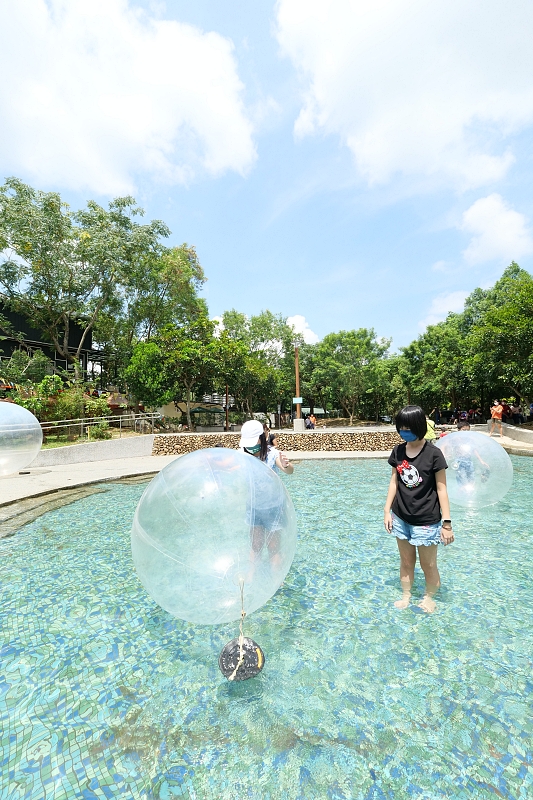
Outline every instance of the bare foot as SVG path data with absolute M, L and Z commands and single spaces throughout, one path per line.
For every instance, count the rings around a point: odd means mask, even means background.
M 408 595 L 403 595 L 401 599 L 394 602 L 394 606 L 399 609 L 403 609 L 407 608 L 410 602 L 410 594 L 406 594 Z
M 426 595 L 418 605 L 424 612 L 429 613 L 433 613 L 436 608 L 436 604 L 434 600 L 430 596 Z

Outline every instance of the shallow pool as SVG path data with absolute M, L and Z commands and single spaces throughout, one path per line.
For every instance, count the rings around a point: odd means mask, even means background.
M 514 457 L 515 483 L 503 502 L 483 512 L 454 511 L 457 543 L 439 553 L 443 585 L 436 614 L 427 616 L 414 607 L 398 612 L 392 602 L 398 597 L 396 545 L 382 529 L 382 510 L 390 469 L 384 460 L 301 462 L 287 482 L 299 514 L 300 540 L 296 559 L 283 587 L 264 608 L 249 618 L 245 632 L 262 644 L 268 662 L 258 679 L 230 685 L 218 671 L 217 657 L 224 644 L 238 633 L 237 624 L 217 628 L 193 626 L 171 618 L 149 599 L 135 577 L 130 556 L 129 528 L 143 485 L 102 485 L 102 492 L 48 513 L 0 543 L 0 568 L 2 637 L 0 645 L 1 800 L 85 798 L 194 798 L 204 800 L 327 798 L 340 799 L 529 798 L 533 796 L 532 654 L 533 650 L 533 459 Z M 423 582 L 418 574 L 414 592 L 421 597 Z

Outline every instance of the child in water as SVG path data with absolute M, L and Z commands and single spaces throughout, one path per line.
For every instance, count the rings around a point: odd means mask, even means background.
M 447 463 L 440 449 L 429 444 L 424 438 L 427 432 L 427 423 L 424 411 L 419 406 L 407 406 L 396 416 L 396 429 L 404 441 L 394 447 L 388 462 L 393 468 L 384 510 L 384 524 L 387 532 L 395 534 L 400 555 L 400 582 L 402 589 L 402 598 L 394 603 L 397 608 L 406 608 L 410 602 L 417 552 L 426 582 L 426 593 L 419 606 L 423 611 L 431 613 L 435 610 L 434 596 L 440 586 L 440 577 L 437 566 L 437 547 L 439 543 L 451 544 L 454 540 L 446 482 Z

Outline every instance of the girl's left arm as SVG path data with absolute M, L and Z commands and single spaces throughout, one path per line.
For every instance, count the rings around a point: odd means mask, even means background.
M 443 468 L 435 473 L 436 485 L 438 497 L 443 519 L 450 519 L 450 507 L 447 489 L 446 478 L 446 472 Z M 455 539 L 451 523 L 441 528 L 441 540 L 444 545 L 451 544 Z

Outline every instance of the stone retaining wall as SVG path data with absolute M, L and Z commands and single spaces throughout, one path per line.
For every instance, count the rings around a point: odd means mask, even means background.
M 303 433 L 283 432 L 278 435 L 279 446 L 282 451 L 382 451 L 391 450 L 393 446 L 402 441 L 395 430 L 381 432 L 353 432 L 337 433 L 309 432 Z M 192 434 L 155 434 L 152 455 L 180 455 L 204 448 L 213 447 L 219 443 L 223 443 L 225 447 L 237 449 L 240 437 L 240 433 Z

